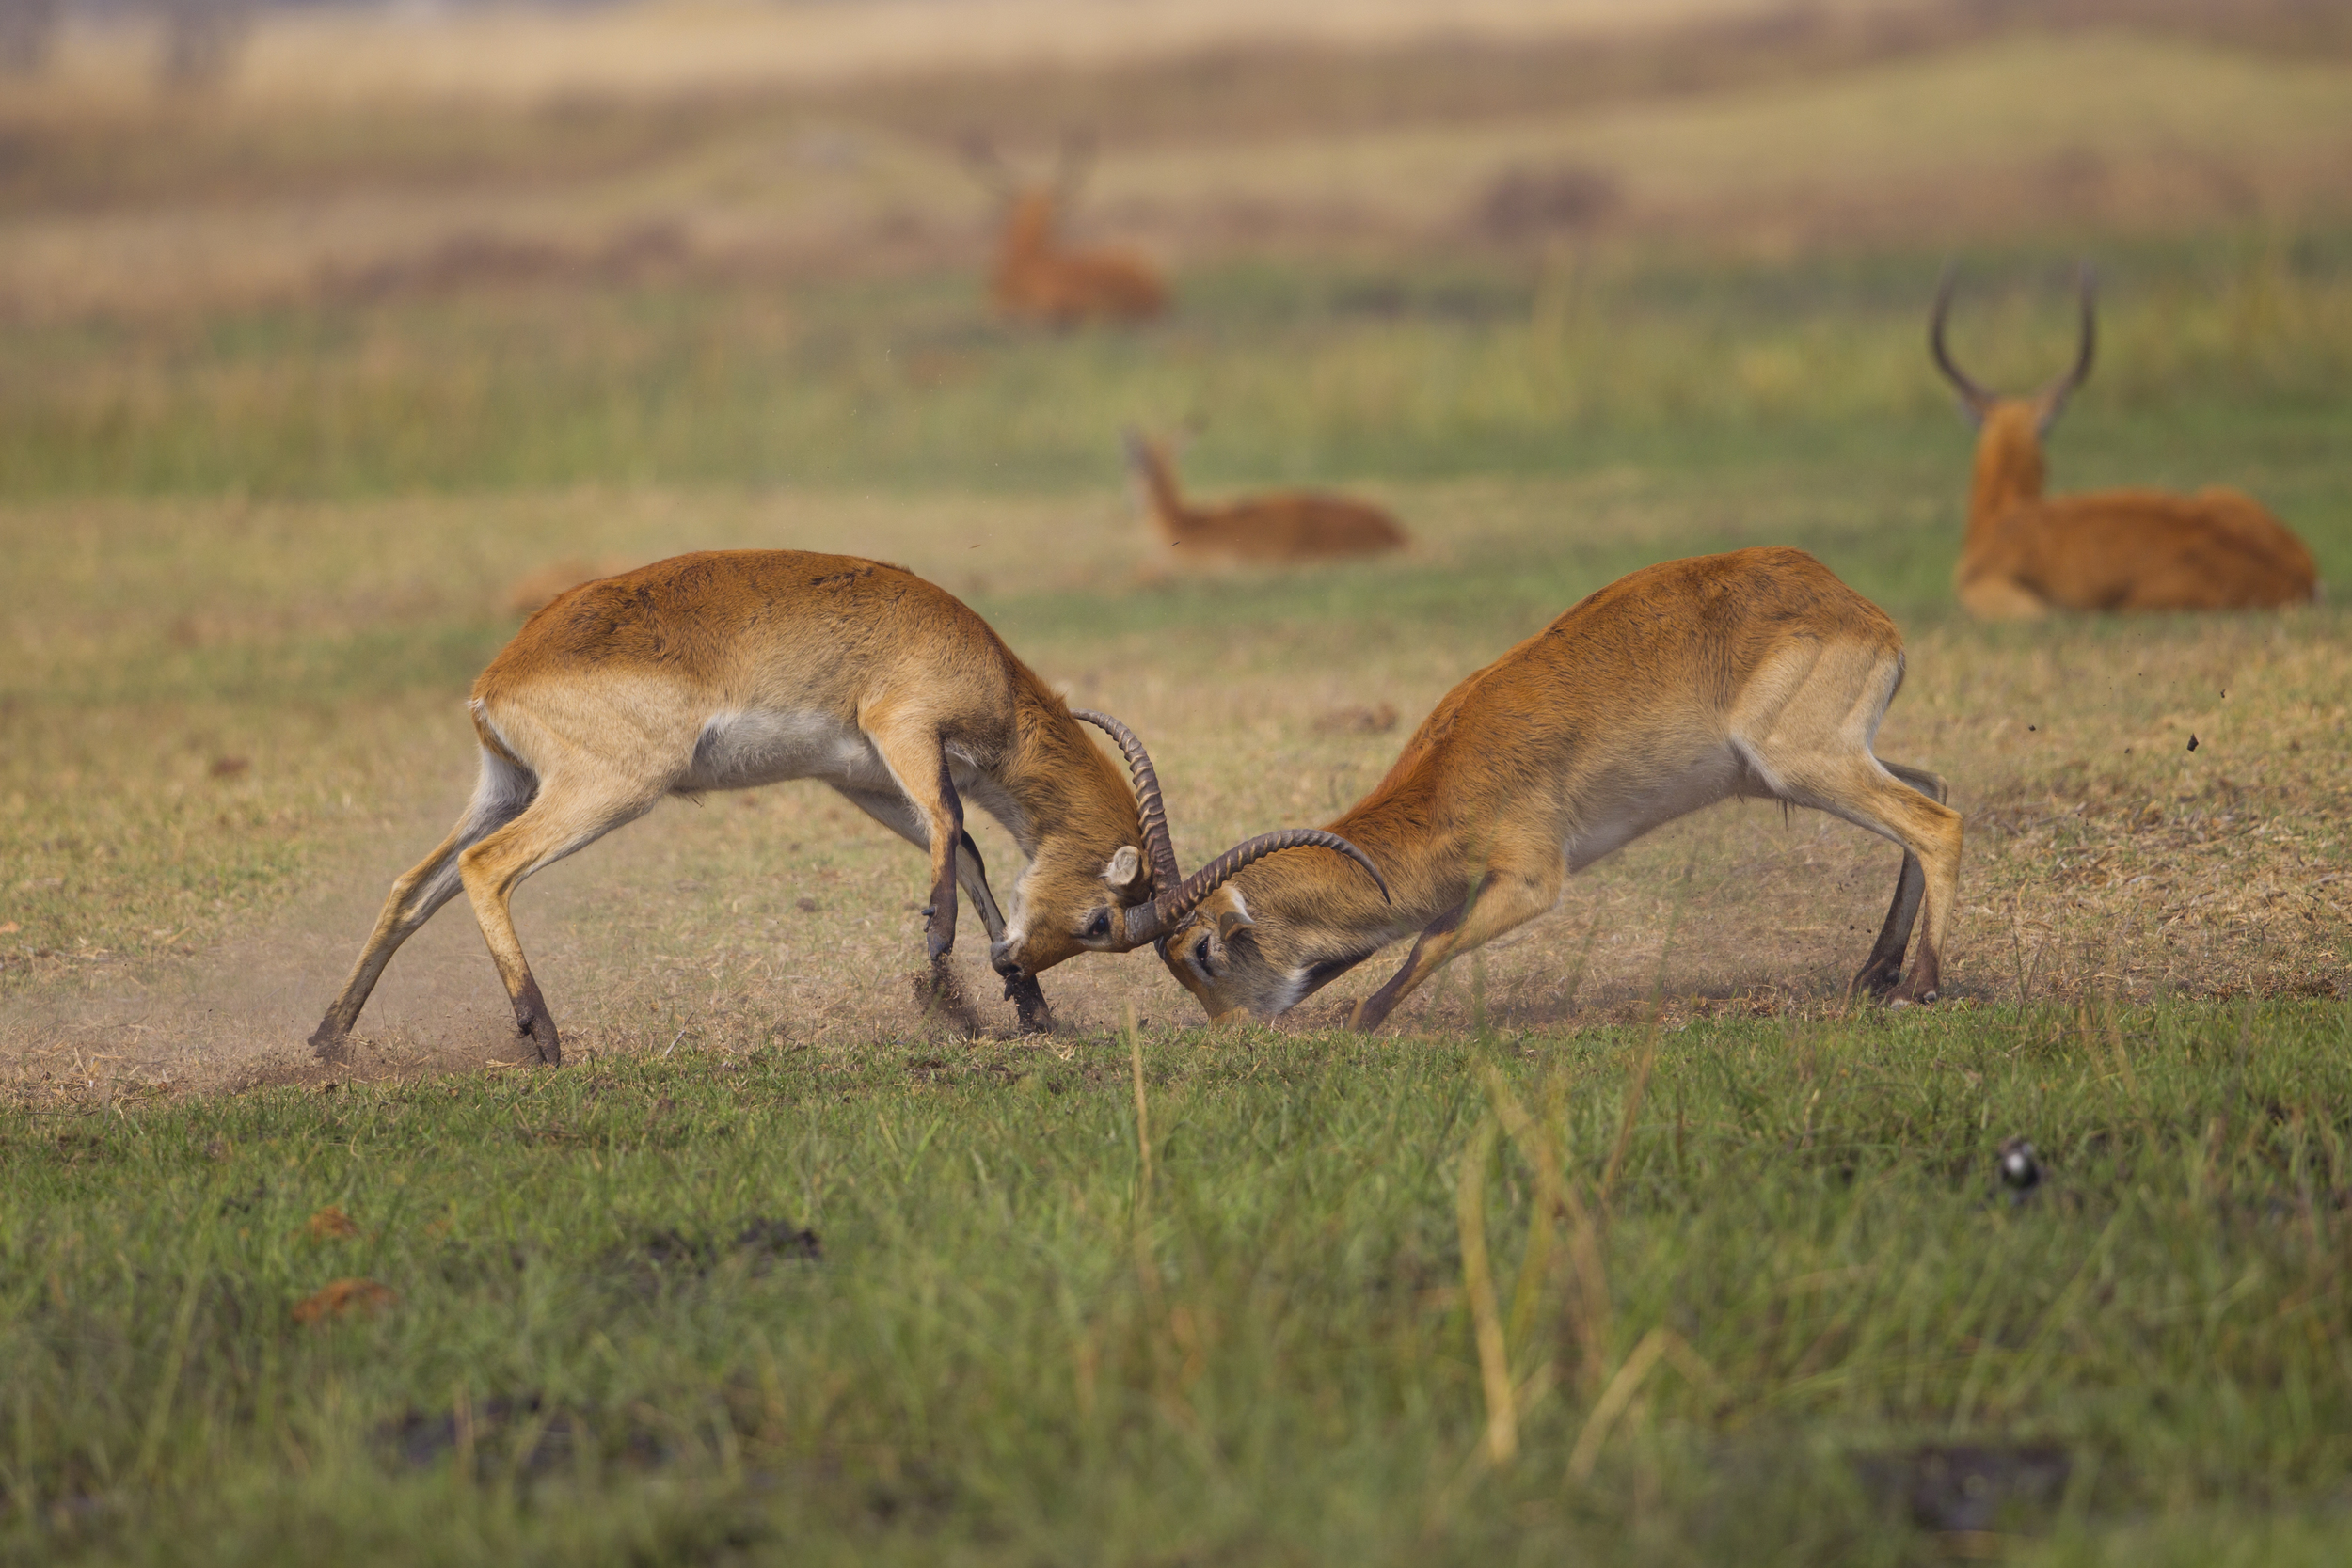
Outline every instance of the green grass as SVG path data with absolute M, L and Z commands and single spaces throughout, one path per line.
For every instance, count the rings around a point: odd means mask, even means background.
M 1938 257 L 1909 252 L 1740 265 L 1646 247 L 1538 266 L 1492 257 L 1405 265 L 1231 263 L 1184 277 L 1173 319 L 1140 332 L 1035 333 L 989 322 L 967 277 L 779 287 L 594 288 L 560 282 L 353 306 L 317 304 L 190 321 L 8 325 L 0 339 L 0 494 L 17 498 L 97 494 L 334 497 L 598 483 L 803 484 L 1033 493 L 1117 483 L 1119 426 L 1207 420 L 1194 469 L 1201 483 L 1422 481 L 1472 474 L 1573 474 L 1625 462 L 1722 472 L 1785 456 L 1830 467 L 1938 456 L 1957 468 L 1954 419 L 1921 342 Z M 2126 451 L 2116 421 L 2169 421 L 2186 440 L 2169 449 L 2189 479 L 2265 454 L 2307 455 L 2334 430 L 2352 357 L 2352 237 L 2331 230 L 2099 247 L 2109 275 L 2100 370 L 2061 434 L 2060 483 L 2095 483 Z M 2072 341 L 2066 280 L 2049 275 L 2043 248 L 1971 257 L 1973 288 L 1955 339 L 1980 379 L 2032 386 L 2063 365 Z
M 1565 261 L 1229 261 L 1186 274 L 1178 316 L 1142 333 L 1019 333 L 984 320 L 969 278 L 461 293 L 178 319 L 0 325 L 0 549 L 23 576 L 0 670 L 0 1561 L 1927 1561 L 1975 1552 L 2058 1563 L 2327 1562 L 2341 1555 L 2352 1383 L 2343 1269 L 2352 1067 L 2340 995 L 2352 796 L 2342 611 L 1978 627 L 1949 602 L 1969 445 L 1920 341 L 1937 254 L 1881 252 L 1744 262 L 1645 247 Z M 1830 998 L 1883 905 L 1887 853 L 1724 811 L 1670 829 L 1574 881 L 1560 916 L 1445 977 L 1390 1038 L 1320 1032 L 1337 987 L 1288 1030 L 1207 1035 L 1148 956 L 1069 964 L 1046 987 L 1077 1029 L 1044 1044 L 934 1042 L 906 1007 L 917 860 L 810 787 L 665 811 L 525 890 L 518 903 L 574 1067 L 199 1096 L 140 1087 L 300 1077 L 299 1033 L 210 1019 L 265 991 L 314 1019 L 388 879 L 438 835 L 469 782 L 463 688 L 509 632 L 504 584 L 548 561 L 750 545 L 853 549 L 904 560 L 977 605 L 1044 673 L 1149 736 L 1190 859 L 1275 822 L 1320 819 L 1375 779 L 1400 738 L 1320 728 L 1332 708 L 1391 701 L 1407 724 L 1454 680 L 1610 578 L 1661 558 L 1759 542 L 1800 544 L 1903 619 L 1913 659 L 1886 751 L 1950 774 L 1971 835 L 1945 1008 L 1843 1016 Z M 2099 371 L 2052 443 L 2054 483 L 2243 484 L 2306 535 L 2331 580 L 2352 580 L 2352 480 L 2339 457 L 2352 360 L 2352 234 L 2243 230 L 2096 249 L 2108 282 Z M 1119 496 L 1116 429 L 1198 416 L 1195 486 L 1344 483 L 1398 507 L 1418 545 L 1400 561 L 1137 582 L 1152 552 Z M 1984 380 L 2028 386 L 2062 363 L 2072 326 L 2049 245 L 1972 255 L 1955 343 Z M 1519 1446 L 1496 1464 L 1465 1212 L 1481 1213 Z M 1907 1493 L 1934 1445 L 1994 1469 L 1990 1516 L 1914 1518 Z M 430 969 L 461 908 L 394 966 L 456 1018 L 488 969 L 461 927 L 464 971 Z M 295 1305 L 345 1277 L 395 1292 L 376 1315 L 298 1325 Z M 2023 1207 L 1994 1191 L 1994 1148 L 2029 1134 L 2054 1175 Z M 1152 1180 L 1145 1181 L 1127 1042 L 1104 1028 L 1143 1012 Z M 820 1233 L 818 1261 L 737 1242 L 767 1221 Z M 394 1023 L 368 1072 L 415 1071 Z M 307 1235 L 331 1203 L 359 1234 Z M 1575 1203 L 1541 1200 L 1553 1159 Z
M 2068 1472 L 1973 1521 L 2027 1561 L 2332 1561 L 2352 1442 L 2343 1206 L 2352 1187 L 2352 1042 L 2336 1007 L 2161 1006 L 2109 1013 L 1973 1007 L 1927 1016 L 1441 1038 L 1158 1035 L 1146 1041 L 1147 1186 L 1127 1045 L 1110 1037 L 972 1052 L 756 1050 L 382 1088 L 290 1090 L 0 1119 L 0 1553 L 14 1561 L 1518 1561 L 1926 1562 L 1970 1542 L 1916 1523 L 1893 1481 L 1924 1445 L 2057 1450 Z M 1458 1186 L 1473 1168 L 1518 1420 L 1518 1457 L 1491 1463 Z M 295 1304 L 341 1277 L 375 1279 L 397 1298 L 376 1315 L 298 1326 Z M 1653 1330 L 1671 1347 L 1569 1472 L 1606 1391 Z M 2051 1177 L 2022 1207 L 1996 1189 L 1994 1145 L 2030 1134 Z M 735 1245 L 763 1221 L 818 1232 L 820 1261 Z M 1544 1160 L 1559 1159 L 1588 1231 L 1537 1202 Z M 1498 1138 L 1483 1062 L 1534 1122 Z M 305 1222 L 333 1203 L 359 1234 L 313 1240 Z

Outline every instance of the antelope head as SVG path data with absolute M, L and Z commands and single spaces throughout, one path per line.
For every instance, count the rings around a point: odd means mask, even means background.
M 1238 896 L 1224 885 L 1246 865 L 1284 849 L 1311 847 L 1331 849 L 1356 862 L 1388 899 L 1388 887 L 1372 860 L 1347 839 L 1321 830 L 1288 829 L 1259 835 L 1229 848 L 1189 878 L 1183 877 L 1168 830 L 1161 790 L 1152 760 L 1136 734 L 1113 716 L 1073 708 L 1073 716 L 1109 733 L 1126 758 L 1133 779 L 1143 849 L 1125 844 L 1114 852 L 1095 879 L 1101 890 L 1089 897 L 1024 897 L 1025 908 L 1074 911 L 1067 929 L 1054 929 L 1044 921 L 1016 923 L 991 956 L 1001 974 L 1017 968 L 1032 974 L 1080 951 L 1124 952 L 1153 943 L 1168 958 L 1167 939 L 1189 923 L 1214 896 L 1226 905 L 1238 904 Z
M 986 137 L 977 133 L 966 134 L 958 143 L 964 164 L 976 180 L 1005 205 L 1003 242 L 1008 254 L 1037 255 L 1055 249 L 1059 218 L 1073 203 L 1092 165 L 1094 143 L 1090 133 L 1073 132 L 1064 135 L 1054 177 L 1048 182 L 1025 181 L 1014 172 Z
M 1986 390 L 1957 366 L 1946 343 L 1946 323 L 1956 282 L 1956 269 L 1947 267 L 1939 287 L 1931 324 L 1930 345 L 1936 365 L 1956 390 L 1963 413 L 1979 434 L 1976 469 L 1976 491 L 1990 505 L 2041 495 L 2044 469 L 2041 443 L 2092 367 L 2095 344 L 2095 285 L 2092 271 L 2086 262 L 2078 270 L 2079 328 L 2076 361 L 2068 371 L 2031 396 L 2008 397 Z

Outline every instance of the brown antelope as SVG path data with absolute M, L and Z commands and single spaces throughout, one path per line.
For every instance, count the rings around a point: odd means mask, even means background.
M 2031 397 L 2005 397 L 1987 391 L 1958 369 L 1946 345 L 1946 323 L 1956 277 L 1947 270 L 1935 301 L 1930 335 L 1933 361 L 1957 390 L 1963 409 L 1979 430 L 1966 531 L 1954 582 L 1963 606 L 1980 618 L 2035 617 L 2056 610 L 2098 610 L 2267 609 L 2313 599 L 2319 591 L 2315 564 L 2305 546 L 2259 502 L 2236 490 L 2208 486 L 2191 497 L 2137 486 L 2045 499 L 2042 439 L 2091 368 L 2095 338 L 2093 277 L 2086 265 L 2079 274 L 2080 328 L 2077 356 L 2072 369 Z
M 1593 594 L 1449 693 L 1416 732 L 1382 782 L 1326 831 L 1374 858 L 1393 901 L 1381 901 L 1329 857 L 1290 853 L 1258 866 L 1229 853 L 1180 884 L 1156 800 L 1145 799 L 1146 847 L 1171 893 L 1125 914 L 1129 935 L 1149 923 L 1166 965 L 1215 1019 L 1276 1017 L 1396 940 L 1417 937 L 1404 967 L 1352 1012 L 1354 1027 L 1372 1030 L 1445 962 L 1551 909 L 1569 875 L 1669 820 L 1727 798 L 1766 798 L 1826 811 L 1893 840 L 1904 852 L 1893 902 L 1853 989 L 1905 1004 L 1934 1001 L 1958 877 L 1963 824 L 1935 775 L 1875 758 L 1871 740 L 1904 674 L 1900 635 L 1890 618 L 1795 548 L 1754 548 L 1646 567 Z M 1925 927 L 1908 975 L 1902 961 L 1923 903 Z
M 992 959 L 1027 1028 L 1050 1026 L 1036 974 L 1082 950 L 1123 951 L 1121 912 L 1174 887 L 1141 850 L 1158 811 L 1156 784 L 1142 762 L 1143 801 L 1073 720 L 1081 717 L 1111 732 L 1133 759 L 1143 753 L 1131 733 L 1106 715 L 1073 713 L 967 606 L 902 568 L 860 559 L 789 550 L 687 554 L 570 590 L 532 618 L 475 682 L 469 703 L 482 768 L 471 805 L 439 847 L 397 880 L 350 977 L 310 1040 L 321 1057 L 338 1057 L 378 976 L 402 942 L 463 888 L 512 1002 L 517 1030 L 548 1063 L 560 1062 L 560 1038 L 509 920 L 508 900 L 522 879 L 647 812 L 663 798 L 801 779 L 820 779 L 882 824 L 931 854 L 928 946 L 936 995 L 953 995 L 944 964 L 954 942 L 959 885 L 989 929 Z M 967 798 L 999 819 L 1029 860 L 1001 914 L 962 816 Z M 1253 840 L 1235 852 L 1253 858 L 1299 842 L 1356 850 L 1328 834 L 1294 832 Z
M 1248 562 L 1288 562 L 1370 554 L 1404 546 L 1408 538 L 1399 525 L 1380 508 L 1342 496 L 1304 491 L 1278 491 L 1206 506 L 1187 504 L 1181 494 L 1168 449 L 1131 428 L 1123 434 L 1129 467 L 1152 519 L 1170 546 L 1199 556 L 1222 556 Z
M 1016 179 L 985 139 L 974 135 L 962 142 L 966 165 L 979 181 L 1007 204 L 991 285 L 992 300 L 1003 315 L 1065 325 L 1090 320 L 1120 322 L 1154 318 L 1165 309 L 1167 290 L 1156 269 L 1139 254 L 1120 248 L 1069 248 L 1060 241 L 1059 224 L 1073 202 L 1093 155 L 1090 137 L 1066 136 L 1056 177 L 1050 183 L 1027 183 Z

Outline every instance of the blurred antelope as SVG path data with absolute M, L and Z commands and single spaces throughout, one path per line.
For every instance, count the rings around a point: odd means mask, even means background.
M 1168 449 L 1131 428 L 1123 434 L 1128 464 L 1152 519 L 1170 545 L 1193 552 L 1255 562 L 1284 562 L 1371 554 L 1406 546 L 1408 536 L 1387 513 L 1372 505 L 1337 495 L 1302 491 L 1278 491 L 1210 506 L 1189 505 L 1181 495 Z
M 1129 321 L 1155 318 L 1166 307 L 1166 288 L 1157 271 L 1140 254 L 1119 248 L 1068 249 L 1059 239 L 1059 224 L 1074 201 L 1092 159 L 1092 138 L 1074 135 L 1065 138 L 1056 176 L 1050 183 L 1025 183 L 1014 176 L 986 139 L 975 135 L 962 142 L 965 164 L 983 185 L 1008 204 L 991 283 L 992 300 L 1002 314 L 1064 325 L 1089 320 Z
M 2214 610 L 2272 607 L 2312 600 L 2318 592 L 2315 563 L 2304 545 L 2263 506 L 2239 491 L 2213 486 L 2186 496 L 2146 488 L 2122 488 L 2044 499 L 2043 438 L 2092 366 L 2095 337 L 2093 279 L 2087 265 L 2079 274 L 2080 326 L 2077 356 L 2072 369 L 2031 397 L 2003 397 L 1983 389 L 1958 368 L 1944 337 L 1956 276 L 1947 270 L 1937 293 L 1930 333 L 1932 356 L 1979 431 L 1967 526 L 1954 583 L 1963 605 L 1980 619 L 2036 616 L 2057 610 Z
M 1351 1013 L 1356 1029 L 1374 1030 L 1440 966 L 1554 907 L 1565 878 L 1661 824 L 1726 798 L 1762 798 L 1826 811 L 1893 840 L 1904 852 L 1891 909 L 1852 988 L 1899 1004 L 1933 1002 L 1956 893 L 1963 828 L 1936 776 L 1874 757 L 1871 741 L 1904 673 L 1900 634 L 1888 617 L 1806 554 L 1791 548 L 1755 548 L 1649 566 L 1597 593 L 1450 692 L 1420 727 L 1383 780 L 1327 832 L 1370 855 L 1384 877 L 1382 900 L 1328 855 L 1287 854 L 1258 866 L 1231 852 L 1180 884 L 1155 799 L 1145 799 L 1146 847 L 1173 894 L 1152 904 L 1163 961 L 1215 1019 L 1278 1016 L 1394 941 L 1417 938 L 1404 967 Z M 1908 975 L 1902 959 L 1922 908 L 1925 926 Z
M 516 937 L 507 904 L 521 879 L 648 811 L 662 799 L 804 778 L 822 780 L 873 818 L 931 854 L 927 944 L 936 996 L 953 996 L 945 965 L 956 933 L 959 885 L 989 930 L 993 961 L 1028 1029 L 1051 1024 L 1035 974 L 1086 948 L 1123 951 L 1120 911 L 1167 891 L 1138 849 L 1158 805 L 1155 781 L 1143 803 L 1059 699 L 965 605 L 902 568 L 854 558 L 789 551 L 732 551 L 683 555 L 566 592 L 534 616 L 476 680 L 469 702 L 482 768 L 471 805 L 439 847 L 397 880 L 348 981 L 310 1040 L 321 1057 L 337 1058 L 383 968 L 403 942 L 463 888 L 512 1002 L 517 1030 L 548 1063 L 560 1062 L 559 1036 Z M 1029 860 L 1001 914 L 962 817 L 967 799 L 999 819 Z M 1114 733 L 1135 756 L 1141 747 L 1115 719 L 1079 714 Z M 1295 841 L 1273 834 L 1255 851 Z

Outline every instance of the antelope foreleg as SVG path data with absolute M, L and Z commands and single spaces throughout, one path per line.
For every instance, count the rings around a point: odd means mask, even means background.
M 932 846 L 926 815 L 904 796 L 869 790 L 845 789 L 835 785 L 837 791 L 876 820 L 914 845 L 929 850 Z M 967 831 L 961 834 L 956 874 L 958 883 L 983 923 L 992 944 L 1002 938 L 1007 925 L 987 879 L 985 865 L 977 844 Z M 1055 1020 L 1035 978 L 1015 968 L 1003 970 L 1006 998 L 1015 1005 L 1024 1033 L 1051 1032 Z
M 958 874 L 965 894 L 980 915 L 992 945 L 1003 936 L 1006 925 L 987 881 L 985 867 L 977 845 L 966 831 L 961 836 Z M 1005 998 L 1015 1005 L 1022 1033 L 1050 1033 L 1056 1023 L 1036 978 L 1015 966 L 1000 971 L 1005 982 Z
M 1454 957 L 1473 950 L 1504 932 L 1549 911 L 1558 899 L 1565 867 L 1556 858 L 1532 871 L 1492 869 L 1467 900 L 1424 927 L 1405 965 L 1380 989 L 1357 1006 L 1350 1026 L 1364 1033 L 1377 1029 L 1403 1000 Z
M 903 827 L 869 805 L 864 808 L 930 849 L 932 864 L 931 894 L 925 911 L 928 957 L 936 967 L 953 947 L 957 920 L 958 849 L 965 838 L 961 800 L 951 777 L 949 762 L 940 736 L 927 724 L 885 721 L 877 722 L 863 716 L 860 721 L 923 830 L 918 840 Z

